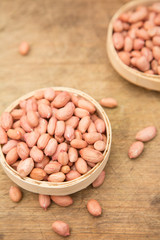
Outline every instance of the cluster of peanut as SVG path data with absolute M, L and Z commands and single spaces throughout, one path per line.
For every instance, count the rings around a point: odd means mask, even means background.
M 125 64 L 131 67 L 146 73 L 151 74 L 160 75 L 160 3 L 158 2 L 153 4 L 150 6 L 138 6 L 135 10 L 131 10 L 121 14 L 118 19 L 114 22 L 113 27 L 114 32 L 113 35 L 113 42 L 114 46 L 117 51 L 120 58 Z
M 41 207 L 45 210 L 47 210 L 49 206 L 50 208 L 51 202 L 51 201 L 58 205 L 62 207 L 67 207 L 73 204 L 74 201 L 73 200 L 71 196 L 57 196 L 51 195 L 53 196 L 39 194 L 39 203 Z M 70 235 L 70 229 L 69 225 L 65 222 L 60 220 L 56 220 L 52 225 L 52 227 L 53 231 L 60 235 L 65 237 Z M 86 206 L 89 213 L 95 217 L 97 217 L 101 215 L 102 213 L 102 208 L 98 201 L 94 199 L 90 199 L 87 203 L 87 206 Z M 21 200 L 23 196 L 22 192 L 20 188 L 16 186 L 11 186 L 9 192 L 10 199 L 14 202 L 17 203 Z M 102 185 L 105 179 L 105 171 L 102 171 L 98 177 L 92 184 L 93 187 L 96 188 Z
M 106 144 L 105 123 L 96 113 L 96 108 L 92 103 L 81 97 L 64 91 L 55 91 L 51 88 L 36 92 L 34 96 L 20 102 L 18 107 L 10 112 L 4 112 L 1 117 L 0 138 L 0 144 L 4 144 L 2 150 L 5 155 L 7 163 L 11 166 L 23 177 L 29 176 L 33 179 L 54 182 L 58 182 L 69 181 L 79 177 L 87 172 L 99 162 L 103 160 L 103 152 L 105 149 Z

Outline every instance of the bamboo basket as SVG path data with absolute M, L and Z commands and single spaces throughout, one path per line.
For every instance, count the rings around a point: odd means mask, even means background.
M 113 44 L 112 38 L 113 32 L 113 24 L 114 22 L 122 13 L 135 8 L 136 6 L 141 5 L 148 5 L 159 1 L 157 0 L 137 0 L 135 1 L 131 1 L 128 3 L 124 5 L 115 13 L 110 22 L 108 28 L 106 47 L 109 59 L 112 65 L 117 72 L 124 78 L 130 82 L 138 86 L 144 87 L 144 88 L 152 90 L 160 91 L 160 76 L 147 74 L 131 68 L 123 63 L 120 59 Z
M 0 146 L 0 160 L 2 167 L 3 168 L 5 172 L 11 180 L 21 187 L 29 191 L 36 193 L 48 195 L 66 195 L 74 193 L 83 189 L 90 185 L 98 176 L 104 168 L 108 160 L 110 153 L 112 137 L 112 134 L 110 122 L 105 112 L 101 106 L 91 97 L 85 93 L 76 89 L 67 88 L 63 87 L 54 87 L 52 88 L 56 91 L 65 91 L 76 94 L 80 96 L 93 103 L 95 106 L 97 110 L 98 115 L 105 121 L 107 136 L 107 142 L 106 147 L 104 153 L 104 158 L 102 162 L 96 164 L 90 171 L 76 179 L 66 182 L 57 182 L 39 181 L 26 177 L 22 178 L 17 171 L 7 164 L 5 157 L 2 151 L 2 146 Z M 5 110 L 6 112 L 10 112 L 15 108 L 16 108 L 21 100 L 25 100 L 34 95 L 35 91 L 33 91 L 23 96 L 15 101 L 6 109 Z M 43 90 L 45 89 L 40 89 Z

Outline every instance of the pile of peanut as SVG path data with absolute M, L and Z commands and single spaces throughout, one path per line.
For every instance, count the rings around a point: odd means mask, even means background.
M 20 102 L 18 106 L 10 112 L 4 112 L 1 117 L 0 136 L 0 144 L 3 144 L 2 150 L 5 155 L 7 163 L 17 171 L 21 177 L 29 177 L 36 180 L 43 181 L 58 182 L 69 181 L 79 177 L 87 172 L 99 162 L 103 160 L 103 152 L 106 146 L 106 131 L 105 122 L 97 116 L 95 106 L 90 102 L 80 96 L 63 91 L 55 91 L 51 88 L 47 88 L 49 89 L 37 91 L 34 96 Z
M 116 50 L 121 60 L 127 65 L 133 68 L 141 71 L 145 73 L 151 74 L 160 75 L 160 3 L 158 2 L 148 6 L 139 6 L 135 9 L 126 12 L 121 14 L 118 19 L 114 22 L 113 27 L 114 32 L 113 35 L 113 43 Z
M 51 195 L 53 196 L 39 194 L 39 203 L 41 207 L 45 210 L 51 205 L 51 200 L 56 204 L 62 207 L 67 207 L 73 204 L 73 200 L 71 196 L 57 196 Z M 52 227 L 53 231 L 62 236 L 65 237 L 70 235 L 70 228 L 68 224 L 67 223 L 60 220 L 56 220 L 58 221 L 53 222 Z M 94 199 L 90 199 L 87 203 L 87 207 L 86 205 L 88 211 L 92 216 L 97 217 L 101 215 L 102 213 L 102 209 L 98 201 Z M 14 202 L 17 203 L 22 200 L 23 195 L 20 189 L 16 186 L 11 186 L 9 192 L 10 199 Z M 96 188 L 102 185 L 105 179 L 105 171 L 102 171 L 98 177 L 92 184 L 93 187 Z

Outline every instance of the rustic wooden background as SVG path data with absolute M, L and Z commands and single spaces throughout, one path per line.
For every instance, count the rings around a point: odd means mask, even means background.
M 64 86 L 76 88 L 86 92 L 97 100 L 107 96 L 115 97 L 118 101 L 119 105 L 118 109 L 106 110 L 112 124 L 113 134 L 112 150 L 109 161 L 105 169 L 107 175 L 104 185 L 97 189 L 89 188 L 73 195 L 74 205 L 67 208 L 62 208 L 53 204 L 46 212 L 40 208 L 37 195 L 23 190 L 23 200 L 18 204 L 11 202 L 8 196 L 8 191 L 12 183 L 0 167 L 0 239 L 7 240 L 28 240 L 32 239 L 41 240 L 62 239 L 51 230 L 51 223 L 56 220 L 63 220 L 69 223 L 71 230 L 71 236 L 67 239 L 76 240 L 151 240 L 160 240 L 160 234 L 160 134 L 151 142 L 146 143 L 144 153 L 136 160 L 129 160 L 127 156 L 128 147 L 134 140 L 135 133 L 140 129 L 151 124 L 160 129 L 160 98 L 158 93 L 134 86 L 123 79 L 116 73 L 110 64 L 106 55 L 105 43 L 108 22 L 113 14 L 126 0 L 26 0 L 0 0 L 0 109 L 0 113 L 15 99 L 32 90 L 43 87 L 56 86 Z M 89 215 L 86 209 L 86 203 L 91 198 L 98 199 L 104 211 L 101 217 L 95 218 Z M 31 51 L 27 57 L 23 57 L 18 54 L 18 46 L 24 39 L 31 44 Z

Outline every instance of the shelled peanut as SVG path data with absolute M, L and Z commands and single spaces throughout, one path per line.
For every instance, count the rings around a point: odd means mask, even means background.
M 149 141 L 156 137 L 157 133 L 157 130 L 155 126 L 151 126 L 147 127 L 141 130 L 137 133 L 135 139 L 138 140 L 134 142 L 130 147 L 128 151 L 128 155 L 130 159 L 134 159 L 140 156 L 141 152 L 142 153 L 144 149 L 144 143 Z
M 133 68 L 146 73 L 151 74 L 160 75 L 160 3 L 158 2 L 148 6 L 137 6 L 135 10 L 130 10 L 121 14 L 115 21 L 113 24 L 113 43 L 116 50 L 121 60 L 127 65 Z
M 24 56 L 27 55 L 30 50 L 30 47 L 28 43 L 26 42 L 22 42 L 19 47 L 19 53 Z
M 7 163 L 11 166 L 23 177 L 27 176 L 40 181 L 60 182 L 72 180 L 84 174 L 92 168 L 97 163 L 103 160 L 103 153 L 106 143 L 106 133 L 105 122 L 97 116 L 95 106 L 87 100 L 74 94 L 63 91 L 55 91 L 51 88 L 48 89 L 37 91 L 34 96 L 20 102 L 18 106 L 10 112 L 4 112 L 1 117 L 0 136 L 0 144 L 3 144 L 2 151 L 4 153 Z

